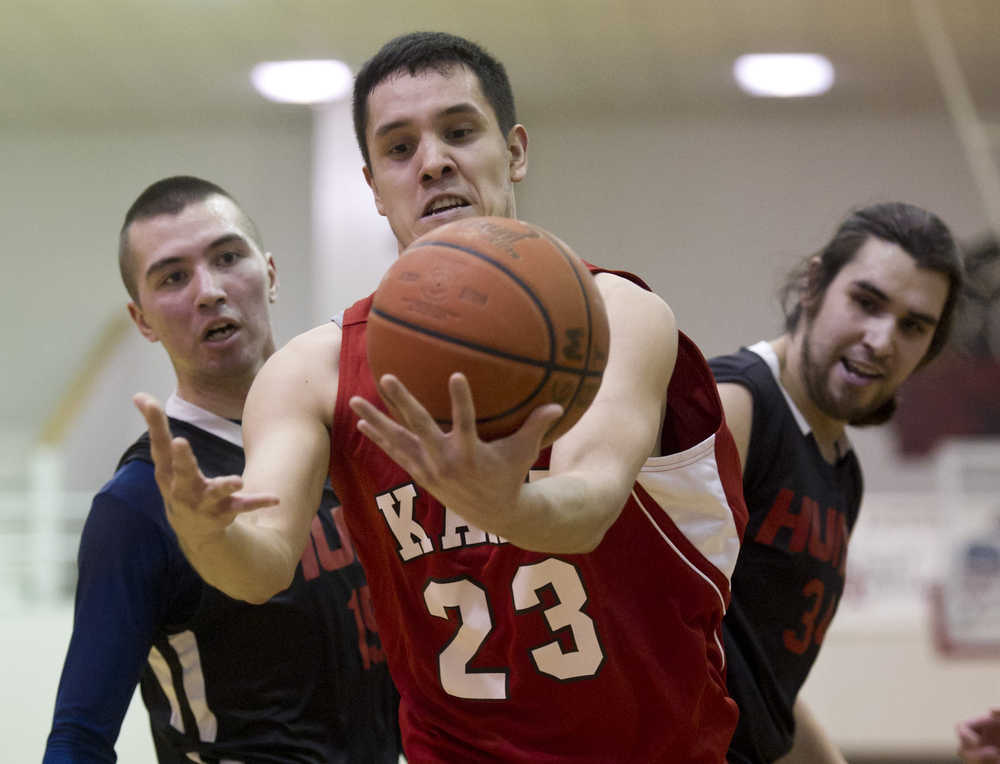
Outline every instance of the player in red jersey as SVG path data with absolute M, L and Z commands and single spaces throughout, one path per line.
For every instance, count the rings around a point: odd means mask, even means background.
M 170 441 L 155 400 L 136 396 L 151 430 L 160 483 L 181 543 L 202 576 L 233 596 L 258 602 L 284 586 L 308 534 L 308 516 L 328 471 L 370 583 L 387 660 L 400 692 L 404 747 L 409 761 L 565 761 L 722 762 L 737 716 L 727 692 L 720 629 L 746 513 L 741 494 L 738 460 L 710 372 L 698 349 L 676 329 L 670 308 L 634 277 L 593 269 L 608 311 L 612 344 L 602 384 L 591 407 L 572 430 L 540 454 L 541 437 L 562 411 L 557 404 L 539 407 L 517 433 L 492 442 L 478 440 L 469 386 L 460 374 L 450 380 L 455 426 L 445 434 L 396 379 L 386 375 L 377 388 L 365 361 L 365 329 L 370 297 L 353 305 L 340 320 L 304 333 L 283 348 L 258 376 L 244 412 L 247 465 L 243 478 L 204 479 L 183 441 Z M 392 40 L 360 71 L 355 85 L 355 124 L 377 209 L 386 216 L 402 250 L 419 235 L 451 219 L 479 215 L 516 216 L 513 186 L 527 171 L 527 131 L 515 120 L 512 94 L 503 67 L 477 46 L 449 34 L 417 33 Z

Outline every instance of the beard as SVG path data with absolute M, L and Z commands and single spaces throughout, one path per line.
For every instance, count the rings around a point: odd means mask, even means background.
M 836 420 L 847 422 L 851 426 L 862 427 L 882 424 L 890 420 L 895 413 L 897 406 L 895 391 L 878 397 L 869 404 L 854 404 L 850 401 L 838 400 L 831 394 L 827 381 L 827 366 L 813 358 L 811 338 L 813 324 L 809 321 L 804 330 L 801 365 L 804 386 L 808 395 L 816 406 L 823 414 Z

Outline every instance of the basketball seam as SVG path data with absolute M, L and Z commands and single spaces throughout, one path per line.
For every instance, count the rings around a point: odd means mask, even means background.
M 584 364 L 584 373 L 568 404 L 564 408 L 564 415 L 548 429 L 553 430 L 563 422 L 578 398 L 583 385 L 583 378 L 590 376 L 603 376 L 603 369 L 599 374 L 590 370 L 593 339 L 593 323 L 590 302 L 577 269 L 573 265 L 573 260 L 558 240 L 544 232 L 540 231 L 557 249 L 567 263 L 580 288 L 586 313 L 587 327 L 587 345 Z
M 471 255 L 489 264 L 502 271 L 519 286 L 529 297 L 539 310 L 545 323 L 549 339 L 550 355 L 554 364 L 557 350 L 557 346 L 554 328 L 546 306 L 538 297 L 530 286 L 516 273 L 509 268 L 488 255 L 472 248 L 444 241 L 435 240 L 417 245 L 415 248 L 421 248 L 425 246 L 439 246 L 458 250 Z
M 556 363 L 558 347 L 554 328 L 546 307 L 527 282 L 507 266 L 490 256 L 471 247 L 435 239 L 417 244 L 414 249 L 430 246 L 438 246 L 463 252 L 476 258 L 502 272 L 518 286 L 536 306 L 544 322 L 549 340 L 549 362 L 541 362 L 477 344 L 424 328 L 386 314 L 373 306 L 373 312 L 385 319 L 423 334 L 480 352 L 487 352 L 496 356 L 545 370 L 543 376 L 529 394 L 516 404 L 501 412 L 485 417 L 477 417 L 477 423 L 488 423 L 502 419 L 517 411 L 536 396 L 545 386 L 556 372 L 568 372 L 580 376 L 580 370 L 561 367 Z M 577 382 L 571 401 L 575 399 L 583 381 L 581 376 Z M 436 420 L 440 423 L 451 423 L 450 419 Z M 584 364 L 584 373 L 589 364 Z M 564 418 L 568 411 L 568 407 L 564 412 Z
M 442 333 L 436 330 L 415 324 L 373 307 L 370 312 L 375 315 L 389 322 L 442 341 L 446 343 L 454 344 L 526 365 L 545 369 L 550 372 L 559 372 L 588 377 L 600 376 L 600 372 L 566 366 L 550 361 L 540 360 L 511 353 L 491 346 L 479 344 L 474 342 Z
M 413 248 L 437 246 L 460 251 L 472 256 L 502 272 L 524 291 L 538 309 L 545 324 L 549 340 L 549 361 L 542 361 L 518 355 L 456 337 L 410 322 L 372 306 L 371 313 L 388 322 L 435 339 L 472 350 L 544 370 L 544 375 L 532 391 L 517 404 L 500 413 L 485 417 L 477 417 L 477 423 L 486 423 L 501 419 L 515 412 L 538 394 L 556 373 L 570 374 L 578 380 L 569 401 L 564 405 L 564 415 L 550 427 L 550 432 L 559 427 L 569 414 L 579 398 L 586 379 L 603 377 L 603 370 L 597 371 L 591 368 L 593 352 L 593 314 L 587 291 L 582 283 L 581 275 L 574 265 L 574 260 L 563 245 L 543 230 L 519 221 L 524 225 L 556 247 L 577 283 L 583 300 L 587 334 L 587 338 L 582 369 L 565 366 L 556 361 L 558 354 L 558 343 L 554 327 L 545 305 L 527 282 L 511 269 L 491 256 L 468 246 L 440 240 L 430 240 L 416 244 Z M 440 423 L 450 423 L 451 419 L 435 419 Z

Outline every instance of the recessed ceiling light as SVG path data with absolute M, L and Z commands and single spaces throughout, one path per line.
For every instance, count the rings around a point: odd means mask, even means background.
M 343 97 L 350 91 L 353 77 L 348 66 L 340 60 L 293 60 L 262 62 L 253 67 L 250 77 L 253 84 L 259 93 L 269 100 L 286 103 L 315 104 L 333 101 Z
M 823 55 L 807 53 L 782 53 L 778 54 L 750 54 L 739 56 L 733 65 L 733 73 L 742 90 L 754 96 L 777 97 L 798 97 L 819 95 L 830 89 L 834 80 L 834 69 L 832 63 Z

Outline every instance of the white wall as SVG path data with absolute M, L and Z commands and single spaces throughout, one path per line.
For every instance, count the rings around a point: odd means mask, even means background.
M 529 129 L 529 174 L 519 194 L 518 215 L 553 230 L 587 260 L 638 272 L 668 301 L 677 316 L 679 327 L 699 344 L 706 356 L 729 352 L 740 345 L 781 334 L 781 316 L 775 290 L 791 266 L 823 246 L 851 207 L 887 200 L 905 200 L 937 212 L 961 239 L 984 232 L 987 219 L 950 122 L 943 115 L 890 119 L 844 114 L 824 118 L 744 119 L 737 122 L 684 120 L 664 123 L 561 124 L 548 121 Z M 867 490 L 927 489 L 931 484 L 927 461 L 902 462 L 895 456 L 892 429 L 853 430 L 852 438 L 865 466 Z
M 740 121 L 614 122 L 584 125 L 550 120 L 535 124 L 524 114 L 530 132 L 529 175 L 519 191 L 519 214 L 562 235 L 584 258 L 641 272 L 672 305 L 682 327 L 709 355 L 779 333 L 779 315 L 773 296 L 779 278 L 794 261 L 821 246 L 850 206 L 890 198 L 902 198 L 937 210 L 961 237 L 978 233 L 986 223 L 958 144 L 945 118 L 931 117 L 891 121 L 852 115 L 810 120 L 796 118 Z M 0 344 L 4 349 L 0 422 L 10 459 L 24 452 L 105 319 L 125 303 L 114 260 L 115 236 L 126 206 L 147 183 L 176 171 L 203 175 L 228 187 L 254 216 L 277 259 L 282 286 L 276 315 L 279 343 L 318 320 L 329 283 L 315 281 L 310 269 L 311 129 L 305 113 L 282 124 L 136 132 L 0 133 L 0 222 L 7 287 L 0 312 Z M 167 392 L 169 371 L 159 350 L 133 338 L 119 352 L 69 439 L 66 463 L 70 487 L 94 491 L 107 477 L 119 452 L 141 428 L 127 397 L 139 386 L 159 386 L 154 392 Z M 926 469 L 900 462 L 893 453 L 890 429 L 856 435 L 872 492 L 926 489 Z M 20 718 L 52 707 L 52 682 L 21 687 L 32 701 L 4 703 L 11 757 L 21 761 L 38 756 L 47 723 Z M 50 674 L 65 650 L 49 641 L 23 648 L 13 660 L 38 662 Z M 11 630 L 0 627 L 0 654 L 13 656 L 2 641 Z M 344 308 L 344 295 L 338 292 L 328 310 Z M 845 711 L 858 702 L 856 694 L 841 701 Z M 0 613 L 0 623 L 19 616 Z
M 325 321 L 375 290 L 384 272 L 398 255 L 397 243 L 386 221 L 376 210 L 371 192 L 363 176 L 363 160 L 355 139 L 350 102 L 341 101 L 315 110 L 312 214 L 313 245 L 314 323 Z
M 850 207 L 890 199 L 910 201 L 938 212 L 960 236 L 981 232 L 986 220 L 950 124 L 944 117 L 886 119 L 846 114 L 823 118 L 743 119 L 736 122 L 685 120 L 652 124 L 625 120 L 603 124 L 529 124 L 529 172 L 519 196 L 518 215 L 553 229 L 583 256 L 602 264 L 636 268 L 673 307 L 680 325 L 709 355 L 729 351 L 736 343 L 779 334 L 779 314 L 773 294 L 787 268 L 825 243 Z
M 294 112 L 272 125 L 239 125 L 151 131 L 115 131 L 57 130 L 35 133 L 0 133 L 0 232 L 6 287 L 0 310 L 0 339 L 4 360 L 0 372 L 0 424 L 26 442 L 0 443 L 9 449 L 2 457 L 21 458 L 111 316 L 124 310 L 127 297 L 117 270 L 117 234 L 127 207 L 147 184 L 171 174 L 197 174 L 219 183 L 239 199 L 257 222 L 277 263 L 281 287 L 274 315 L 279 344 L 308 323 L 310 290 L 308 270 L 311 244 L 309 224 L 311 126 L 308 112 Z M 70 485 L 89 487 L 107 472 L 108 454 L 122 450 L 123 435 L 135 433 L 137 422 L 120 399 L 101 404 L 87 415 L 100 426 L 86 428 L 84 448 L 74 449 Z M 141 370 L 149 363 L 162 367 L 159 348 L 141 348 L 141 343 L 109 373 L 127 390 L 144 380 Z

